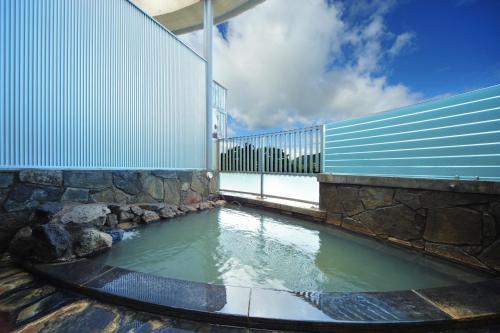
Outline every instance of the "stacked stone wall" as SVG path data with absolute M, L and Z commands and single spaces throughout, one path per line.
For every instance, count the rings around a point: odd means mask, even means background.
M 327 212 L 326 222 L 351 231 L 387 240 L 396 244 L 456 261 L 469 266 L 500 272 L 500 195 L 498 183 L 488 182 L 388 178 L 378 177 L 348 177 L 328 175 L 320 175 L 320 208 Z

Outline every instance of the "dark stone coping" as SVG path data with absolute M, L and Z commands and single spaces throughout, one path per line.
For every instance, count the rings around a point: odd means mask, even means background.
M 490 181 L 470 180 L 448 179 L 407 178 L 399 177 L 364 176 L 325 174 L 320 174 L 316 177 L 320 183 L 342 184 L 359 185 L 387 187 L 414 189 L 442 191 L 458 192 L 463 193 L 471 193 L 492 194 L 496 195 L 500 194 L 500 182 Z
M 491 279 L 476 283 L 429 289 L 386 292 L 301 292 L 217 285 L 167 278 L 100 264 L 90 260 L 85 259 L 76 262 L 55 264 L 36 264 L 24 263 L 25 268 L 46 278 L 50 282 L 99 299 L 103 301 L 128 306 L 143 311 L 176 316 L 193 320 L 258 328 L 301 330 L 325 332 L 402 332 L 422 332 L 432 330 L 478 327 L 500 323 L 500 279 Z

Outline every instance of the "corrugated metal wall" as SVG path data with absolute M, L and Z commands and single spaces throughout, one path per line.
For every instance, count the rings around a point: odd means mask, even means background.
M 205 74 L 206 62 L 152 19 L 126 0 L 0 0 L 0 168 L 46 167 L 51 168 L 149 168 L 160 169 L 183 168 L 205 168 Z
M 472 179 L 477 178 L 500 180 L 500 85 L 437 100 L 415 105 L 356 119 L 332 123 L 325 126 L 325 172 L 339 174 L 401 176 L 437 178 L 456 178 Z

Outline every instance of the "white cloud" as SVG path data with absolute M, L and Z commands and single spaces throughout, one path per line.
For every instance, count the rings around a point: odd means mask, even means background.
M 249 128 L 278 127 L 286 128 L 360 116 L 413 103 L 421 97 L 402 84 L 392 85 L 384 74 L 387 61 L 398 54 L 414 40 L 414 34 L 407 32 L 397 35 L 387 30 L 383 19 L 388 7 L 381 5 L 375 9 L 371 9 L 369 15 L 363 19 L 349 20 L 346 6 L 339 4 L 329 5 L 319 0 L 269 0 L 228 22 L 227 39 L 218 34 L 215 39 L 214 52 L 214 78 L 228 88 L 228 110 L 238 123 Z M 198 32 L 181 37 L 196 49 L 201 49 L 202 33 Z

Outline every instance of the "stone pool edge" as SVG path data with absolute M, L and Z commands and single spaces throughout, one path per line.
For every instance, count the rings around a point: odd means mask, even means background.
M 75 262 L 52 264 L 34 264 L 26 262 L 20 264 L 30 272 L 48 279 L 52 283 L 106 302 L 127 306 L 143 311 L 212 323 L 259 328 L 324 332 L 333 330 L 342 331 L 399 332 L 402 328 L 409 332 L 423 332 L 432 329 L 450 329 L 488 326 L 500 322 L 500 277 L 475 283 L 446 287 L 388 292 L 294 292 L 279 290 L 225 286 L 171 279 L 100 264 L 87 259 Z

